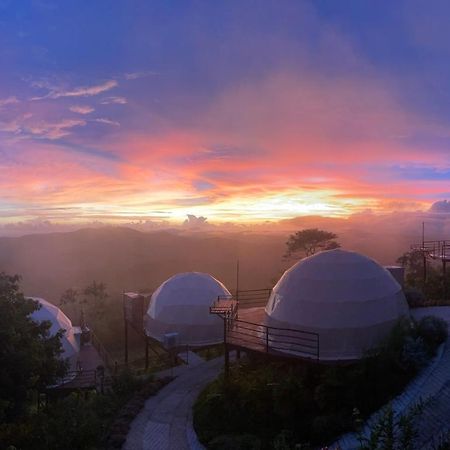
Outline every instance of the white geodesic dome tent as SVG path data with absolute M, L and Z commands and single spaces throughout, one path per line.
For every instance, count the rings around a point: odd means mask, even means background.
M 218 316 L 210 314 L 209 309 L 218 297 L 231 297 L 230 293 L 224 285 L 209 274 L 194 272 L 176 274 L 167 280 L 153 293 L 145 318 L 145 330 L 147 335 L 161 342 L 165 342 L 165 335 L 175 335 L 177 345 L 183 345 L 200 346 L 223 342 L 223 321 Z
M 70 366 L 69 370 L 76 370 L 77 362 L 80 348 L 79 347 L 79 343 L 75 335 L 74 328 L 69 318 L 56 306 L 41 298 L 35 297 L 26 297 L 38 302 L 42 307 L 38 310 L 34 311 L 31 315 L 33 321 L 38 322 L 49 321 L 51 325 L 49 332 L 53 336 L 61 329 L 65 330 L 61 342 L 63 350 L 62 357 L 68 359 Z
M 401 316 L 410 314 L 401 286 L 389 272 L 372 259 L 358 253 L 337 249 L 318 253 L 300 261 L 285 272 L 274 288 L 265 309 L 267 325 L 277 327 L 303 330 L 319 334 L 319 360 L 350 360 L 360 358 L 365 351 L 374 347 L 388 334 L 394 324 Z

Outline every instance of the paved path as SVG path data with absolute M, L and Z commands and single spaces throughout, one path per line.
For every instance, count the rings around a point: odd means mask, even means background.
M 219 375 L 223 366 L 223 356 L 197 365 L 190 368 L 183 366 L 179 369 L 175 368 L 178 377 L 159 391 L 157 395 L 149 398 L 146 402 L 144 408 L 132 423 L 125 443 L 123 447 L 124 450 L 199 450 L 204 448 L 198 441 L 192 425 L 192 408 L 198 395 L 205 386 Z
M 407 412 L 409 408 L 418 403 L 423 401 L 423 408 L 417 423 L 419 434 L 416 444 L 417 449 L 434 449 L 441 436 L 450 431 L 450 338 L 439 349 L 435 358 L 408 386 L 405 391 L 392 401 L 393 412 L 398 416 Z M 450 307 L 431 307 L 413 310 L 412 315 L 417 319 L 429 315 L 441 317 L 450 324 Z M 331 448 L 339 447 L 343 450 L 351 450 L 360 449 L 355 433 L 349 433 L 342 436 Z M 368 436 L 371 428 L 377 421 L 381 411 L 377 411 L 369 418 L 364 429 L 364 434 Z

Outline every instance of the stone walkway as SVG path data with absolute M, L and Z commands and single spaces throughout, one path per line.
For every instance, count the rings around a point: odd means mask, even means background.
M 420 402 L 424 405 L 418 421 L 419 434 L 416 444 L 417 449 L 434 449 L 441 437 L 450 431 L 450 338 L 440 348 L 435 358 L 408 386 L 405 391 L 392 401 L 392 407 L 396 416 L 405 414 L 409 408 Z M 450 324 L 450 307 L 431 307 L 417 309 L 411 313 L 417 319 L 429 315 L 441 317 Z M 344 435 L 334 444 L 330 448 L 338 447 L 343 450 L 354 450 L 359 449 L 359 444 L 355 433 L 349 433 Z M 379 410 L 369 418 L 363 431 L 365 436 L 369 435 L 371 427 L 377 422 L 380 412 Z
M 199 450 L 204 448 L 198 441 L 192 425 L 192 408 L 198 395 L 205 386 L 219 375 L 223 366 L 223 356 L 190 367 L 182 366 L 174 369 L 177 378 L 159 391 L 157 395 L 148 399 L 144 408 L 132 423 L 125 443 L 123 447 L 124 450 Z

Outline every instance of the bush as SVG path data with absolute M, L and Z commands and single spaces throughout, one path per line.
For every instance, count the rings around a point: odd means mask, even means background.
M 448 327 L 446 322 L 442 319 L 437 317 L 431 316 L 426 316 L 419 321 L 417 325 L 417 331 L 418 335 L 422 338 L 424 342 L 428 347 L 431 353 L 434 353 L 438 346 L 446 340 L 448 336 Z
M 402 362 L 408 367 L 415 371 L 419 370 L 426 365 L 429 360 L 430 355 L 427 346 L 424 341 L 422 337 L 417 337 L 407 336 L 403 347 L 402 358 Z
M 131 370 L 127 368 L 119 373 L 119 375 L 113 378 L 112 388 L 114 393 L 119 396 L 127 396 L 131 394 L 137 390 L 143 385 L 143 381 L 134 375 Z
M 415 308 L 423 306 L 425 306 L 427 301 L 425 296 L 423 292 L 420 290 L 416 288 L 411 287 L 409 288 L 405 288 L 404 291 L 405 296 L 408 304 L 410 308 Z
M 241 435 L 225 435 L 219 436 L 210 441 L 208 448 L 212 450 L 261 450 L 262 448 L 261 440 L 257 437 L 253 435 L 249 434 L 245 434 Z
M 378 348 L 370 352 L 361 360 L 353 364 L 330 366 L 304 362 L 268 363 L 266 359 L 252 358 L 249 362 L 233 366 L 226 384 L 222 376 L 211 384 L 201 393 L 194 407 L 194 425 L 200 440 L 209 448 L 219 448 L 212 445 L 226 445 L 231 441 L 236 448 L 236 435 L 249 435 L 258 437 L 263 449 L 282 449 L 295 448 L 302 443 L 310 443 L 313 448 L 331 441 L 340 434 L 355 429 L 354 414 L 355 409 L 359 410 L 362 421 L 400 393 L 417 372 L 427 363 L 438 345 L 445 339 L 447 334 L 445 322 L 434 318 L 425 318 L 417 324 L 407 318 L 401 318 Z

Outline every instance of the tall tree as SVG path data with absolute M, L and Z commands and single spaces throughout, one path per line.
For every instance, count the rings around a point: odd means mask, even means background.
M 69 288 L 61 295 L 60 302 L 61 305 L 65 305 L 70 304 L 70 305 L 77 304 L 78 302 L 79 294 L 77 290 L 72 288 Z
M 102 282 L 98 282 L 94 280 L 91 284 L 86 287 L 83 292 L 84 296 L 83 303 L 85 303 L 90 313 L 95 318 L 99 318 L 104 314 L 106 307 L 106 302 L 109 296 L 106 290 L 106 284 Z
M 287 258 L 296 258 L 314 255 L 317 251 L 334 249 L 340 247 L 340 245 L 336 240 L 338 236 L 334 233 L 316 228 L 309 229 L 305 229 L 297 232 L 291 235 L 286 243 L 287 248 L 285 256 Z
M 30 318 L 31 314 L 40 308 L 39 302 L 25 298 L 19 289 L 19 277 L 0 273 L 0 415 L 0 422 L 13 420 L 22 414 L 25 410 L 27 394 L 30 390 L 42 388 L 55 383 L 56 380 L 64 375 L 67 369 L 67 363 L 61 359 L 62 349 L 61 342 L 62 330 L 53 336 L 49 332 L 51 325 L 48 321 L 37 323 Z
M 396 262 L 402 266 L 405 270 L 406 275 L 405 280 L 406 285 L 410 287 L 423 287 L 423 275 L 424 271 L 423 266 L 423 253 L 419 250 L 413 250 L 406 252 L 398 258 Z

